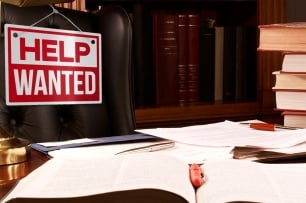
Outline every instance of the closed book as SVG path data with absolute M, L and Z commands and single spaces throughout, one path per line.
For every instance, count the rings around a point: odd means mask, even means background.
M 200 19 L 199 14 L 195 13 L 191 13 L 187 15 L 188 17 L 188 36 L 187 40 L 188 50 L 187 56 L 188 54 L 188 75 L 187 79 L 188 95 L 189 103 L 199 102 L 199 45 L 200 39 L 199 41 L 200 29 Z
M 278 89 L 274 88 L 275 94 L 276 104 L 276 108 L 280 110 L 306 110 L 306 89 L 300 90 L 302 89 Z
M 247 60 L 248 60 L 247 56 L 248 52 L 247 47 L 247 35 L 246 28 L 242 26 L 237 26 L 236 29 L 236 46 L 235 53 L 236 51 L 235 60 L 235 68 L 236 66 L 235 73 L 235 99 L 238 101 L 242 101 L 247 99 L 248 88 L 247 83 L 248 78 L 247 69 L 252 67 L 247 67 Z
M 306 52 L 283 52 L 282 70 L 282 71 L 289 72 L 306 72 Z
M 178 58 L 177 35 L 177 15 L 175 14 L 164 12 L 154 12 L 153 15 L 153 61 L 155 73 L 156 91 L 156 105 L 172 105 L 178 103 L 178 81 L 177 74 Z
M 206 102 L 210 102 L 214 101 L 215 97 L 215 91 L 214 93 L 215 87 L 215 28 L 213 27 L 207 27 L 203 25 L 202 25 L 200 29 L 200 67 L 199 71 L 200 79 L 200 100 Z
M 259 41 L 258 50 L 263 51 L 306 51 L 306 37 L 305 39 L 306 31 L 306 22 L 291 22 L 289 23 L 272 24 L 262 25 L 258 25 L 259 31 Z
M 275 75 L 275 84 L 273 88 L 274 89 L 299 90 L 306 90 L 306 72 L 288 72 L 280 71 L 276 71 L 272 74 Z
M 255 100 L 256 96 L 256 83 L 257 79 L 256 68 L 256 53 L 256 27 L 250 26 L 236 26 L 236 49 L 235 68 L 236 66 L 235 73 L 235 97 L 236 101 L 240 101 L 241 102 L 246 101 Z
M 236 27 L 234 26 L 225 26 L 224 29 L 224 37 L 223 58 L 223 101 L 228 102 L 226 101 L 231 101 L 231 102 L 235 100 L 236 82 Z
M 215 81 L 214 88 L 214 100 L 218 102 L 223 100 L 223 54 L 224 34 L 224 27 L 218 26 L 216 26 L 215 29 L 215 59 L 214 57 L 215 63 L 215 68 L 214 83 Z
M 177 32 L 178 52 L 178 64 L 177 68 L 178 80 L 178 99 L 180 104 L 184 104 L 188 103 L 188 83 L 187 85 L 188 79 L 187 81 L 188 75 L 188 44 L 187 40 L 188 36 L 188 17 L 186 13 L 179 13 L 178 16 Z
M 291 127 L 306 128 L 306 111 L 295 111 L 287 110 L 282 112 L 282 115 L 284 119 L 284 125 L 287 126 Z
M 133 7 L 133 16 L 132 20 L 133 26 L 133 47 L 134 45 L 133 54 L 134 82 L 134 88 L 135 106 L 138 107 L 147 105 L 151 105 L 155 104 L 155 94 L 151 94 L 155 91 L 154 83 L 154 72 L 152 64 L 152 45 L 151 41 L 152 37 L 151 26 L 148 22 L 151 20 L 151 16 L 147 12 L 147 8 L 140 4 L 135 4 Z

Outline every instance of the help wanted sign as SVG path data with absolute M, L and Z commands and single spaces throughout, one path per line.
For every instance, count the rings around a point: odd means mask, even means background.
M 5 24 L 5 40 L 6 96 L 6 103 L 9 105 L 25 105 L 48 104 L 71 104 L 102 103 L 101 58 L 102 54 L 101 45 L 101 35 L 96 33 L 92 33 L 54 29 Z

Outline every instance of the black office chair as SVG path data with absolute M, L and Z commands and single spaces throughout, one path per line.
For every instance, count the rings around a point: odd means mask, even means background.
M 5 53 L 4 46 L 3 28 L 6 23 L 12 24 L 31 25 L 51 13 L 53 9 L 49 6 L 19 7 L 2 3 L 1 10 L 1 21 L 0 62 L 0 127 L 17 137 L 25 138 L 33 142 L 55 141 L 88 137 L 99 137 L 132 134 L 135 128 L 135 123 L 132 94 L 132 75 L 131 68 L 132 34 L 131 22 L 128 15 L 121 7 L 115 6 L 110 6 L 104 7 L 96 14 L 92 14 L 84 12 L 66 9 L 57 8 L 59 12 L 65 16 L 78 26 L 82 31 L 102 33 L 102 104 L 54 105 L 28 105 L 8 106 L 5 102 L 5 62 L 4 57 Z M 60 15 L 54 14 L 35 25 L 41 27 L 48 27 L 61 29 L 76 30 L 74 26 Z

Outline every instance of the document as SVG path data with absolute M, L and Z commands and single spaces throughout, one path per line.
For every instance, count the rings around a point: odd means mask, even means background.
M 283 129 L 274 131 L 268 131 L 252 129 L 246 125 L 243 125 L 237 122 L 225 121 L 221 122 L 203 125 L 187 126 L 188 127 L 168 128 L 142 129 L 136 130 L 139 132 L 153 135 L 159 137 L 172 140 L 181 143 L 197 145 L 201 146 L 220 147 L 232 146 L 233 147 L 238 146 L 242 146 L 266 148 L 281 148 L 290 147 L 302 143 L 306 141 L 306 129 L 286 130 Z
M 126 154 L 128 153 L 156 151 L 174 147 L 175 143 L 173 141 L 157 137 L 151 135 L 141 134 L 130 134 L 132 135 L 113 136 L 109 137 L 91 138 L 87 138 L 68 140 L 67 141 L 53 142 L 37 143 L 31 144 L 31 147 L 43 153 L 45 153 L 53 157 L 56 156 L 65 156 L 63 155 L 72 156 L 86 156 L 89 154 L 92 156 L 96 154 L 102 154 L 105 156 L 120 154 Z
M 92 146 L 103 145 L 111 144 L 126 143 L 132 143 L 144 141 L 149 141 L 153 142 L 158 141 L 167 141 L 163 139 L 162 140 L 158 137 L 146 134 L 139 133 L 137 134 L 124 135 L 116 136 L 101 137 L 93 138 L 85 138 L 69 140 L 65 141 L 53 142 L 35 143 L 31 145 L 31 147 L 41 152 L 46 153 L 50 152 L 51 151 L 62 149 L 80 147 Z
M 48 154 L 52 157 L 91 157 L 96 156 L 101 157 L 101 156 L 105 157 L 110 156 L 122 154 L 136 153 L 143 152 L 151 152 L 162 151 L 170 148 L 174 148 L 175 146 L 175 142 L 173 141 L 160 141 L 148 142 L 143 141 L 145 142 L 123 143 L 93 146 L 67 148 L 48 152 Z

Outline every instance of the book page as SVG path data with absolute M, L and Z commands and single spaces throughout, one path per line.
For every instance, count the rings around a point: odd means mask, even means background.
M 203 168 L 205 176 L 205 184 L 197 190 L 197 202 L 214 203 L 221 203 L 233 201 L 246 201 L 267 203 L 294 202 L 306 202 L 306 182 L 305 184 L 306 176 L 306 164 L 267 164 L 238 160 L 224 160 L 222 161 L 212 161 L 204 164 Z
M 195 202 L 195 193 L 189 179 L 189 168 L 187 164 L 176 158 L 171 156 L 162 156 L 152 153 L 137 153 L 139 154 L 121 155 L 105 158 L 106 157 L 80 158 L 76 157 L 54 158 L 49 161 L 20 181 L 16 188 L 8 195 L 6 200 L 16 197 L 36 197 L 40 198 L 53 197 L 69 197 L 84 196 L 110 192 L 116 191 L 149 188 L 165 190 L 179 195 L 191 203 Z

